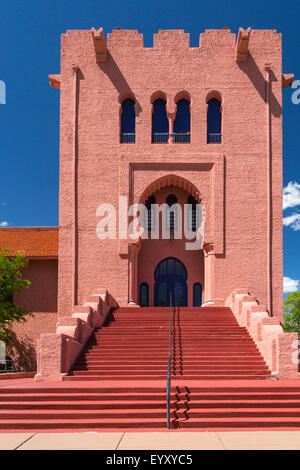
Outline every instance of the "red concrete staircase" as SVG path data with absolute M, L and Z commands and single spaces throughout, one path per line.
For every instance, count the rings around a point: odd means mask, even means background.
M 30 380 L 0 381 L 0 431 L 28 431 L 83 430 L 166 430 L 166 386 L 169 339 L 169 309 L 120 308 L 113 313 L 102 328 L 94 332 L 69 375 L 61 383 L 34 383 Z M 187 430 L 278 429 L 300 429 L 300 384 L 296 381 L 274 381 L 262 357 L 245 329 L 238 326 L 230 308 L 183 308 L 172 314 L 172 349 L 170 406 L 171 410 L 171 429 Z
M 38 432 L 62 430 L 66 431 L 111 430 L 166 430 L 166 398 L 165 387 L 145 385 L 141 387 L 133 384 L 127 387 L 111 387 L 98 385 L 89 386 L 85 384 L 69 387 L 65 383 L 57 385 L 49 383 L 47 387 L 35 386 L 0 388 L 0 432 L 15 431 Z M 210 381 L 197 385 L 172 387 L 171 396 L 171 428 L 185 430 L 282 429 L 300 429 L 300 385 L 284 382 L 253 381 L 217 382 Z
M 172 363 L 171 370 L 172 376 L 182 380 L 208 380 L 255 379 L 266 378 L 270 373 L 255 344 L 245 328 L 239 326 L 230 308 L 213 308 L 184 308 L 176 309 L 172 314 Z M 87 343 L 85 348 L 74 366 L 70 376 L 65 380 L 96 380 L 103 379 L 128 380 L 165 379 L 169 348 L 169 308 L 150 309 L 146 308 L 119 308 L 108 320 L 104 328 L 95 332 Z

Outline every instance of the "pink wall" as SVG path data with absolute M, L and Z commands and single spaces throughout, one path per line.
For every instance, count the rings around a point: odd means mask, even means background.
M 14 301 L 19 305 L 23 306 L 33 313 L 35 317 L 29 317 L 25 323 L 16 323 L 13 325 L 14 339 L 14 346 L 8 348 L 8 352 L 11 357 L 17 360 L 22 364 L 26 364 L 32 361 L 33 365 L 36 359 L 36 353 L 37 341 L 42 333 L 46 332 L 50 333 L 56 331 L 57 315 L 57 276 L 58 266 L 57 259 L 30 259 L 29 263 L 24 269 L 24 278 L 31 280 L 31 286 L 19 293 L 15 294 Z
M 30 287 L 21 291 L 22 292 L 14 294 L 14 301 L 18 304 L 26 308 L 31 311 L 38 312 L 57 312 L 57 307 L 58 263 L 57 259 L 30 259 L 28 265 L 24 268 L 23 277 L 31 281 Z
M 71 315 L 73 298 L 76 304 L 82 303 L 92 291 L 104 286 L 124 306 L 128 300 L 128 241 L 99 240 L 96 235 L 96 207 L 104 202 L 118 206 L 119 195 L 128 195 L 131 202 L 137 202 L 148 185 L 159 178 L 169 174 L 180 176 L 194 184 L 200 192 L 206 212 L 205 242 L 213 244 L 213 257 L 208 271 L 212 276 L 210 287 L 213 299 L 222 302 L 237 287 L 243 286 L 256 296 L 261 303 L 267 305 L 269 265 L 267 254 L 271 248 L 272 274 L 272 310 L 274 315 L 282 316 L 282 80 L 282 61 L 281 35 L 273 30 L 255 30 L 251 33 L 248 62 L 238 64 L 235 59 L 235 35 L 226 29 L 207 31 L 201 34 L 199 48 L 189 48 L 189 35 L 180 30 L 162 31 L 155 35 L 153 48 L 143 48 L 143 36 L 134 31 L 116 30 L 108 36 L 108 60 L 104 63 L 96 64 L 92 32 L 74 30 L 62 35 L 61 63 L 60 202 L 60 231 L 58 309 L 60 315 Z M 166 93 L 168 114 L 175 112 L 174 98 L 184 89 L 191 96 L 191 144 L 151 144 L 151 96 L 160 89 Z M 214 89 L 222 95 L 222 145 L 206 144 L 206 97 Z M 129 92 L 136 97 L 136 144 L 119 144 L 119 126 L 120 102 Z M 272 241 L 268 240 L 268 138 L 265 72 L 265 63 L 271 63 L 271 90 L 270 109 L 271 113 L 272 155 Z M 158 257 L 153 243 L 152 250 L 155 255 L 150 263 L 150 242 L 146 242 L 140 253 L 139 279 L 151 276 Z M 76 92 L 72 64 L 79 65 L 78 87 Z M 168 256 L 167 242 L 161 246 L 161 255 Z M 199 262 L 198 278 L 202 268 Z
M 42 333 L 54 333 L 56 330 L 57 316 L 57 312 L 33 312 L 34 317 L 28 317 L 28 320 L 24 323 L 14 323 L 13 328 L 14 337 L 13 346 L 7 346 L 7 352 L 10 357 L 26 367 L 27 369 L 27 364 L 32 364 L 34 367 L 36 363 L 37 345 L 37 341 Z

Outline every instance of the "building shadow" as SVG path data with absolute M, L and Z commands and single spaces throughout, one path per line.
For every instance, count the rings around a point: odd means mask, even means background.
M 135 98 L 136 102 L 135 110 L 137 117 L 142 110 L 140 103 L 137 101 L 136 96 L 134 92 L 130 87 L 124 76 L 113 58 L 109 51 L 107 53 L 107 62 L 99 63 L 98 65 L 101 70 L 107 75 L 111 82 L 118 92 L 120 96 L 128 93 L 132 94 Z
M 12 360 L 16 369 L 22 371 L 35 371 L 37 367 L 36 353 L 32 338 L 26 335 L 19 337 L 12 331 L 11 334 L 11 338 L 7 346 L 7 352 L 9 356 Z
M 243 63 L 238 62 L 239 68 L 246 74 L 257 91 L 266 104 L 266 81 L 264 76 L 259 68 L 250 52 L 249 51 L 247 62 Z M 270 74 L 271 89 L 270 92 L 270 111 L 274 117 L 280 117 L 282 113 L 282 107 L 275 96 L 272 91 L 272 83 L 279 81 L 271 69 Z

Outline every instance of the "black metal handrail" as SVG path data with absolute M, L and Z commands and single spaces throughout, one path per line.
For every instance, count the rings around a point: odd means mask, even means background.
M 170 292 L 170 306 L 169 327 L 169 350 L 168 363 L 167 384 L 167 428 L 170 429 L 170 387 L 171 377 L 170 379 L 171 371 L 171 365 L 172 345 L 172 292 Z

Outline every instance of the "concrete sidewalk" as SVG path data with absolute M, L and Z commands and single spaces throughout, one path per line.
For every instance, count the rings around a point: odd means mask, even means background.
M 121 450 L 237 450 L 300 450 L 300 431 L 254 431 L 252 432 L 149 432 L 111 432 L 103 433 L 99 432 L 73 433 L 6 433 L 0 434 L 0 450 Z

